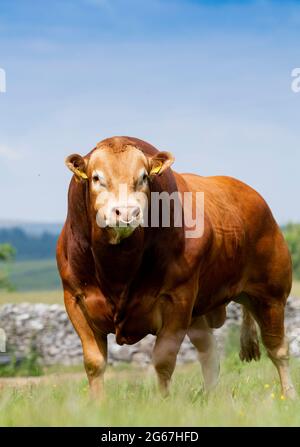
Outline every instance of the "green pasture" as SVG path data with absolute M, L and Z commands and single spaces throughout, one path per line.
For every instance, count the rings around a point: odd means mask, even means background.
M 170 397 L 164 400 L 159 395 L 156 389 L 155 375 L 152 369 L 138 369 L 132 366 L 108 368 L 106 379 L 106 395 L 102 402 L 89 400 L 87 381 L 83 374 L 52 374 L 37 381 L 19 382 L 20 379 L 0 379 L 0 426 L 300 426 L 300 400 L 292 402 L 282 399 L 275 369 L 269 360 L 264 357 L 259 363 L 243 364 L 239 361 L 237 351 L 227 356 L 222 363 L 221 377 L 219 385 L 211 395 L 207 396 L 203 391 L 199 364 L 178 367 L 175 373 Z M 300 362 L 293 360 L 292 365 L 292 372 L 296 387 L 300 392 Z

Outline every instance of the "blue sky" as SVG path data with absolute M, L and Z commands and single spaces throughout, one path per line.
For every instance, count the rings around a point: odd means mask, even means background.
M 65 156 L 73 152 L 86 153 L 101 139 L 114 135 L 131 135 L 147 140 L 161 149 L 173 152 L 176 158 L 174 169 L 206 175 L 224 174 L 238 177 L 256 188 L 268 201 L 278 221 L 284 223 L 290 220 L 300 221 L 300 180 L 299 176 L 300 158 L 300 95 L 291 91 L 291 70 L 300 66 L 300 1 L 250 1 L 128 0 L 54 0 L 48 3 L 35 0 L 2 0 L 0 12 L 0 67 L 6 70 L 7 92 L 0 95 L 0 188 L 1 200 L 0 219 L 14 219 L 34 221 L 63 221 L 66 214 L 67 189 L 70 176 L 64 165 Z

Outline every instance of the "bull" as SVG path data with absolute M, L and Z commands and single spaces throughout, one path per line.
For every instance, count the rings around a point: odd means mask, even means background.
M 206 390 L 210 390 L 218 383 L 219 361 L 213 329 L 222 326 L 226 317 L 226 305 L 233 300 L 243 307 L 240 356 L 243 361 L 258 360 L 260 355 L 256 324 L 260 327 L 261 338 L 268 354 L 278 371 L 284 396 L 294 398 L 296 394 L 290 377 L 288 346 L 284 330 L 284 312 L 292 281 L 291 258 L 284 238 L 267 204 L 259 194 L 241 181 L 225 176 L 204 177 L 190 174 L 179 174 L 170 169 L 175 158 L 168 152 L 160 151 L 144 141 L 129 137 L 114 137 L 102 141 L 84 157 L 74 153 L 66 158 L 66 164 L 73 174 L 69 189 L 67 218 L 59 238 L 57 248 L 57 262 L 64 290 L 65 306 L 71 321 L 81 340 L 85 367 L 92 395 L 100 397 L 103 393 L 103 378 L 107 360 L 107 334 L 115 333 L 118 344 L 134 344 L 150 333 L 157 336 L 152 356 L 162 394 L 167 395 L 178 351 L 186 334 L 198 352 Z M 163 194 L 170 196 L 179 195 L 179 201 L 172 200 L 167 206 L 171 224 L 165 225 L 160 215 L 154 226 L 150 224 L 156 212 L 151 205 L 153 196 Z M 179 210 L 183 216 L 182 226 L 175 223 Z M 188 226 L 186 215 L 197 217 Z M 126 189 L 126 196 L 120 194 L 120 185 Z M 159 211 L 165 209 L 166 204 L 160 202 Z M 196 200 L 200 192 L 205 201 Z

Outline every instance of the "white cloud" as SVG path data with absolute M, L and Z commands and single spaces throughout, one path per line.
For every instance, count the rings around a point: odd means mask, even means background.
M 0 158 L 3 158 L 10 161 L 20 160 L 22 158 L 21 154 L 17 151 L 16 150 L 4 145 L 0 145 Z

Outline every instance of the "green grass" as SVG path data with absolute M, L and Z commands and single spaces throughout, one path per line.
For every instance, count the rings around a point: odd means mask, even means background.
M 0 395 L 0 426 L 300 426 L 300 400 L 293 402 L 281 400 L 277 376 L 275 369 L 269 360 L 264 358 L 261 362 L 243 365 L 239 360 L 237 354 L 233 354 L 224 360 L 222 365 L 221 380 L 216 390 L 208 397 L 204 395 L 201 384 L 200 367 L 196 364 L 178 368 L 174 376 L 171 396 L 165 400 L 161 399 L 156 389 L 155 377 L 153 370 L 144 370 L 133 368 L 110 368 L 107 373 L 106 386 L 106 398 L 102 403 L 89 401 L 87 379 L 74 380 L 64 379 L 54 374 L 48 382 L 24 386 L 6 386 L 2 384 Z M 298 391 L 300 391 L 299 362 L 293 361 L 292 366 L 293 375 Z
M 36 376 L 38 377 L 44 374 L 44 368 L 40 364 L 38 356 L 36 352 L 33 350 L 27 357 L 23 359 L 18 361 L 13 354 L 10 355 L 11 361 L 9 364 L 0 366 L 0 377 L 19 377 Z M 1 353 L 0 356 L 1 359 Z
M 6 270 L 9 276 L 10 281 L 14 288 L 19 291 L 49 290 L 58 289 L 61 285 L 60 279 L 58 273 L 55 259 L 40 259 L 42 260 L 26 261 L 19 261 L 13 262 L 6 266 Z

